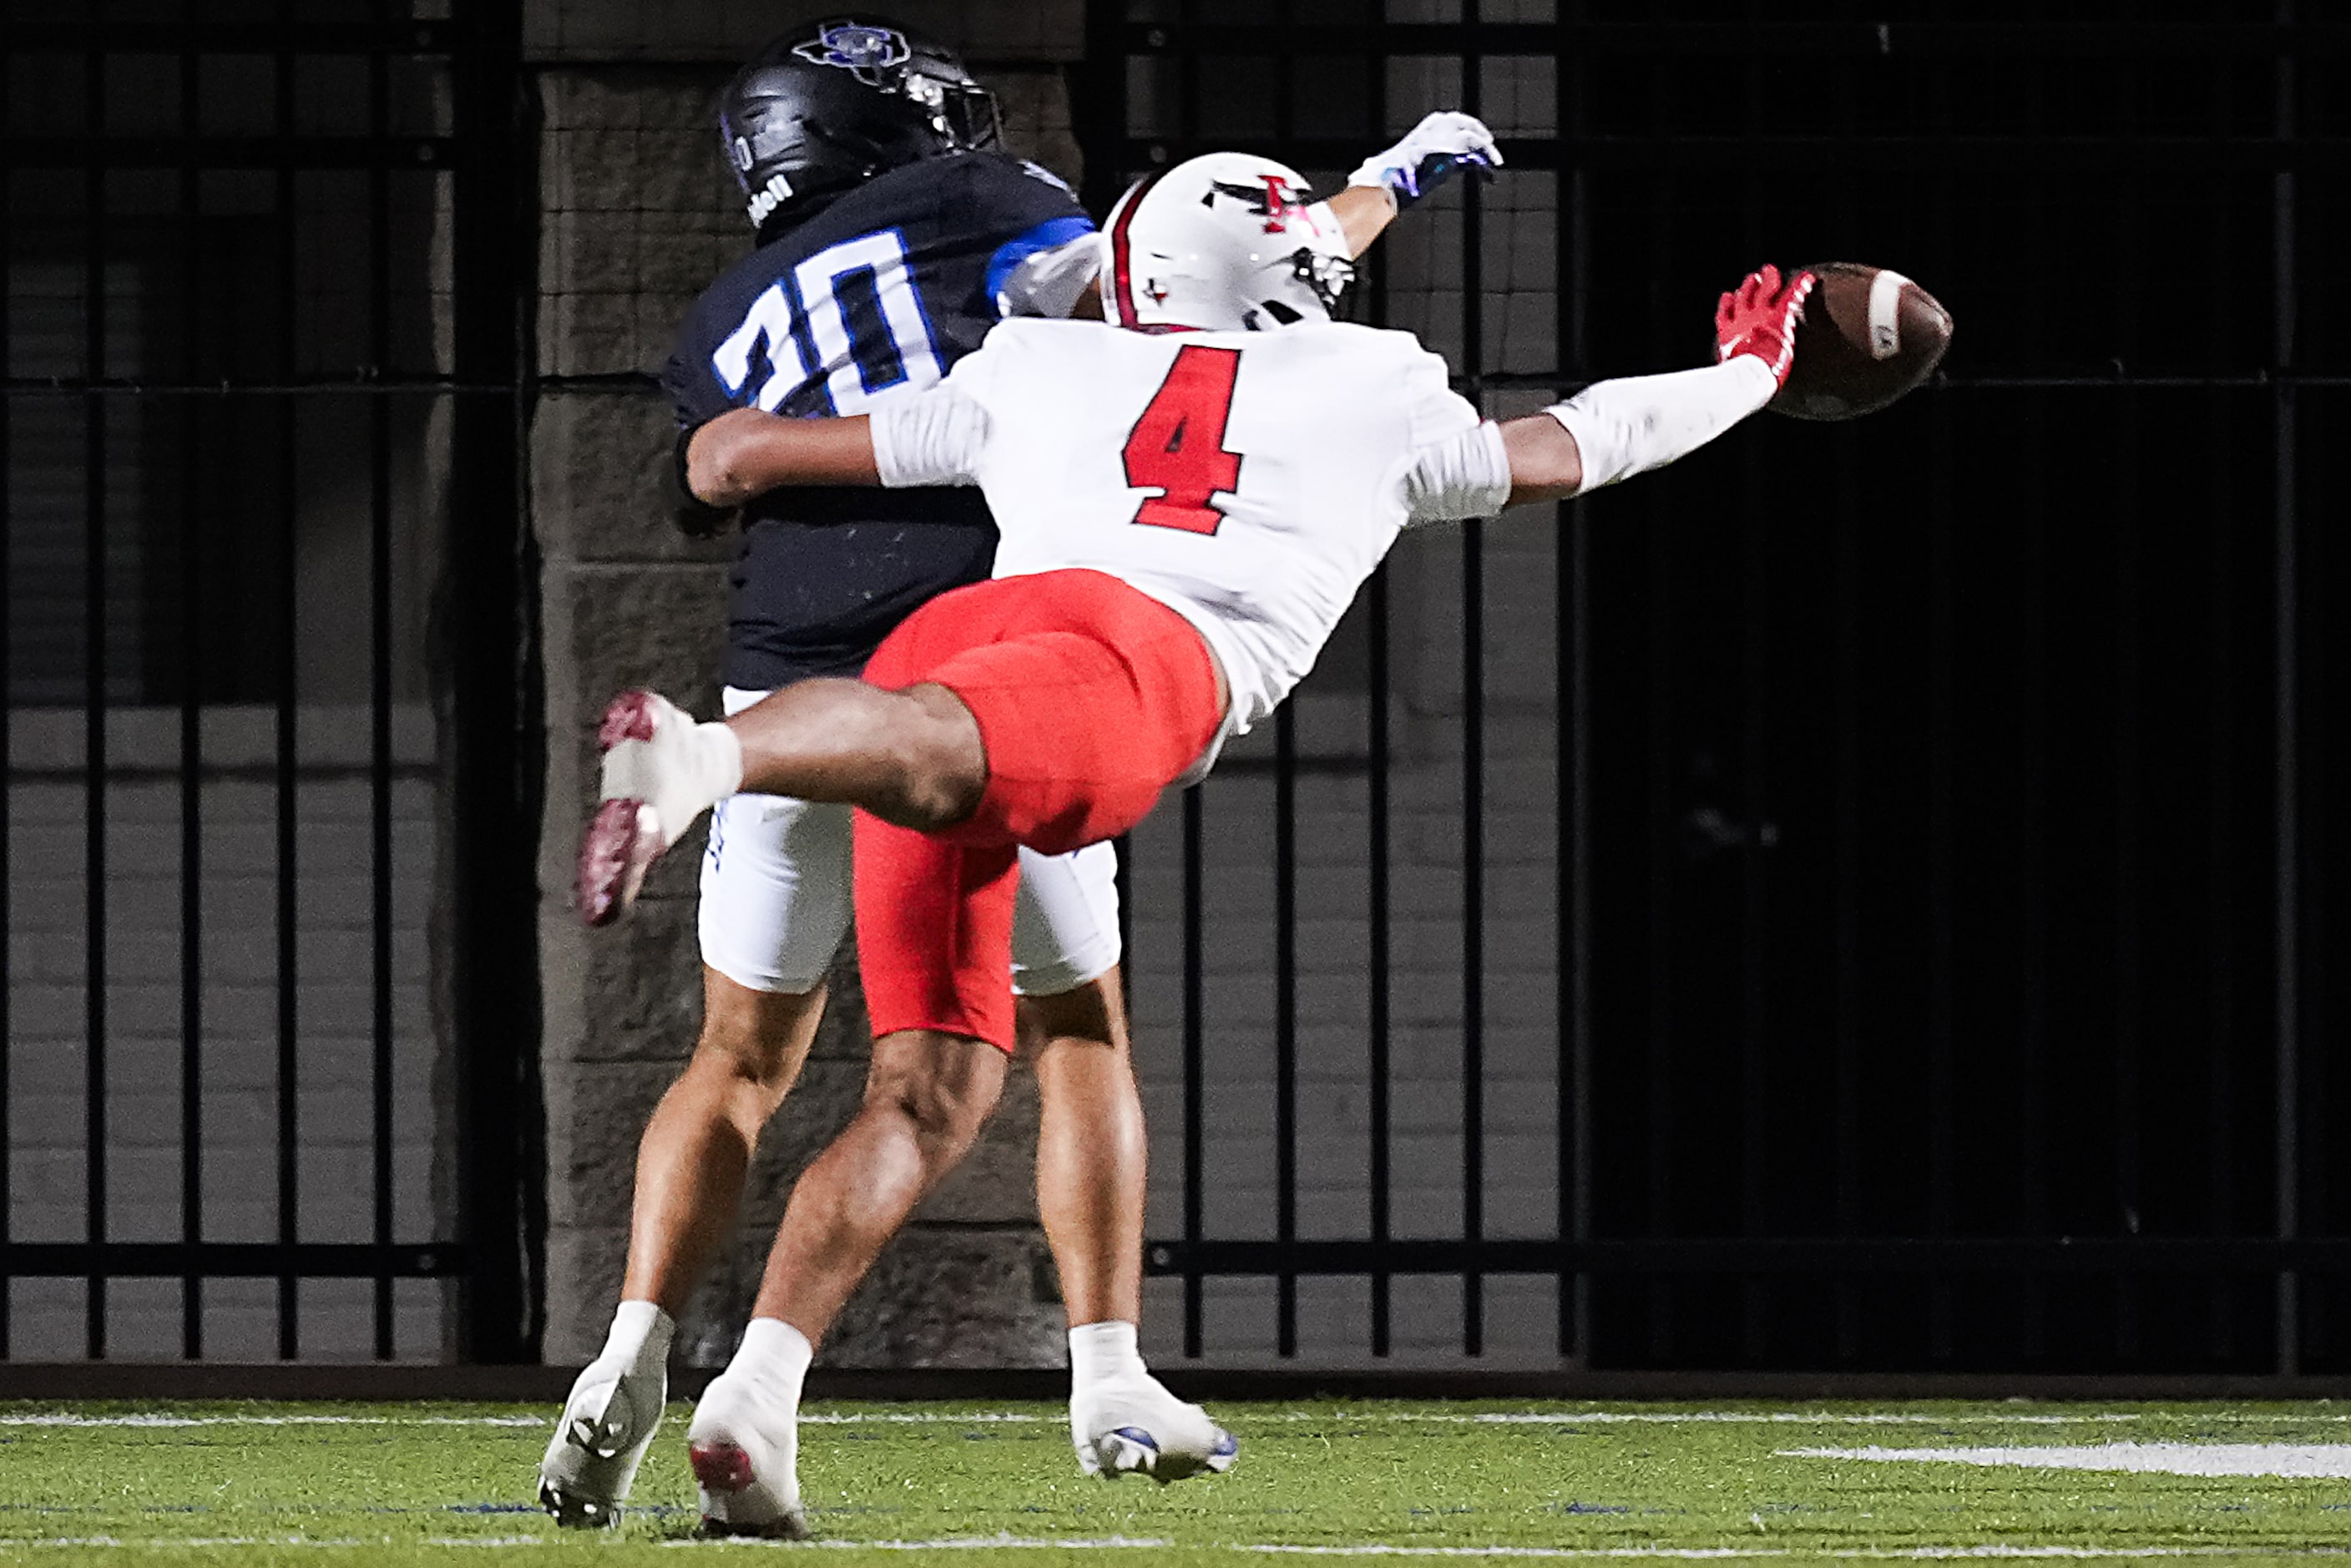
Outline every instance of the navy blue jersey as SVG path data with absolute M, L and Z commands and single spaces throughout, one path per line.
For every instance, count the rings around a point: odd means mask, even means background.
M 996 296 L 1007 274 L 1025 257 L 1093 228 L 1069 189 L 1035 166 L 990 152 L 938 156 L 886 172 L 848 190 L 730 269 L 704 292 L 684 321 L 664 378 L 683 430 L 744 405 L 797 417 L 864 413 L 876 400 L 934 385 L 997 321 Z M 898 622 L 937 593 L 988 576 L 997 536 L 976 489 L 782 488 L 749 502 L 734 575 L 725 677 L 729 685 L 765 690 L 807 675 L 854 674 Z

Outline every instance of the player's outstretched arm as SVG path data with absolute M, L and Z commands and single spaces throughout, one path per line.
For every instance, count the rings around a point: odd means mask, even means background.
M 1511 476 L 1508 505 L 1568 498 L 1664 465 L 1702 446 L 1769 402 L 1784 382 L 1793 361 L 1795 329 L 1816 279 L 1809 271 L 1782 281 L 1775 267 L 1764 267 L 1719 298 L 1716 320 L 1718 363 L 1700 370 L 1603 382 L 1535 415 L 1506 422 L 1499 427 Z
M 705 506 L 734 507 L 768 490 L 789 485 L 881 485 L 868 416 L 788 420 L 756 409 L 736 409 L 709 421 L 694 433 L 686 455 L 686 476 L 692 494 Z
M 1489 129 L 1477 118 L 1455 110 L 1429 113 L 1398 142 L 1364 161 L 1344 186 L 1325 203 L 1348 243 L 1350 257 L 1361 257 L 1399 214 L 1462 168 L 1489 179 L 1503 159 Z M 1101 297 L 1094 286 L 1100 258 L 1098 235 L 1086 235 L 1027 257 L 1011 274 L 997 298 L 1000 315 L 1102 319 Z
M 1569 498 L 1670 463 L 1701 446 L 1766 404 L 1782 384 L 1792 363 L 1795 327 L 1815 280 L 1808 272 L 1785 281 L 1768 266 L 1720 298 L 1717 317 L 1718 363 L 1703 369 L 1596 382 L 1568 401 L 1532 415 L 1477 427 L 1418 451 L 1406 477 L 1408 508 L 1417 521 L 1487 516 L 1506 506 Z
M 1399 141 L 1365 160 L 1351 175 L 1347 186 L 1327 202 L 1348 241 L 1352 256 L 1362 256 L 1395 216 L 1461 169 L 1470 170 L 1488 180 L 1504 161 L 1489 129 L 1474 116 L 1457 111 L 1437 111 L 1426 116 Z

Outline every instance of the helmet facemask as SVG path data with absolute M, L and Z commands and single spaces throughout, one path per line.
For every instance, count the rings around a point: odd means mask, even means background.
M 944 145 L 957 151 L 978 151 L 998 146 L 1002 133 L 1000 109 L 994 94 L 967 78 L 957 79 L 921 67 L 926 62 L 919 61 L 906 71 L 897 90 L 907 99 L 928 110 L 934 131 Z

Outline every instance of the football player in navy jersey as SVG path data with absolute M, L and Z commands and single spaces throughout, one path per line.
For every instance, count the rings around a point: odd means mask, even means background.
M 721 99 L 720 136 L 759 244 L 705 292 L 685 318 L 663 380 L 679 418 L 679 468 L 695 431 L 730 409 L 755 408 L 789 416 L 848 415 L 935 384 L 1006 314 L 1068 315 L 1097 304 L 1093 224 L 1058 177 L 999 151 L 997 105 L 951 53 L 900 26 L 871 17 L 826 21 L 776 40 L 738 73 Z M 755 1141 L 800 1070 L 826 999 L 824 977 L 849 920 L 852 872 L 848 807 L 741 793 L 713 813 L 700 890 L 705 1010 L 701 1040 L 643 1134 L 622 1299 L 604 1349 L 578 1379 L 540 1469 L 540 1501 L 565 1525 L 612 1522 L 660 1418 L 673 1324 L 730 1228 Z M 1145 1135 L 1123 1020 L 1113 851 L 1105 843 L 1058 857 L 1022 852 L 1013 963 L 1020 1040 L 1041 1090 L 1037 1193 L 1071 1324 L 1073 1439 L 1086 1470 L 1181 1472 L 1173 1452 L 1225 1445 L 1206 1468 L 1230 1463 L 1229 1439 L 1152 1379 L 1137 1354 Z M 976 490 L 773 490 L 744 506 L 723 674 L 728 714 L 809 676 L 854 675 L 899 622 L 942 591 L 988 578 L 997 535 Z M 862 1110 L 795 1187 L 744 1343 L 723 1383 L 789 1378 L 793 1404 L 811 1347 L 791 1322 L 829 1322 L 919 1197 L 962 1156 L 995 1104 L 1002 1059 L 983 1045 L 967 1056 L 876 1048 Z M 1487 130 L 1469 116 L 1440 113 L 1365 164 L 1330 206 L 1359 254 L 1400 208 L 1456 168 L 1499 162 Z M 705 1520 L 723 1530 L 798 1533 L 799 1502 L 709 1473 L 696 1455 Z M 693 531 L 716 531 L 728 515 L 687 502 L 680 520 Z

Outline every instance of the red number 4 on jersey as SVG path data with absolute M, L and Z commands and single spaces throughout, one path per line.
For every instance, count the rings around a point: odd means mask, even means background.
M 1187 344 L 1180 349 L 1164 382 L 1134 426 L 1123 450 L 1128 486 L 1161 488 L 1163 495 L 1144 499 L 1132 522 L 1214 536 L 1224 517 L 1208 504 L 1213 496 L 1235 490 L 1243 457 L 1222 447 L 1240 357 L 1238 350 Z

